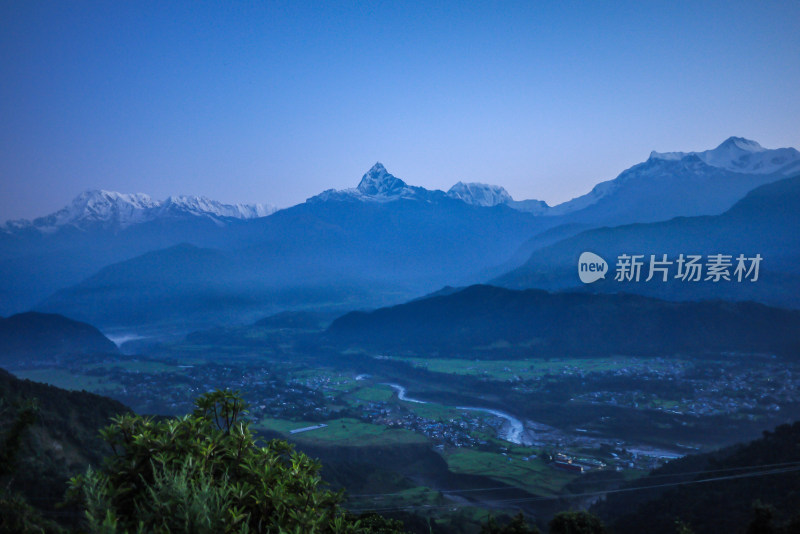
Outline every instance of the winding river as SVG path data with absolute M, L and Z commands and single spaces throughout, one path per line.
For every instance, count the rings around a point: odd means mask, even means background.
M 455 409 L 460 410 L 486 413 L 504 420 L 503 425 L 497 430 L 499 438 L 515 444 L 529 446 L 539 443 L 548 442 L 555 442 L 572 441 L 575 446 L 579 445 L 585 447 L 592 444 L 599 445 L 601 438 L 593 437 L 587 437 L 584 430 L 576 429 L 577 434 L 570 435 L 547 425 L 526 419 L 525 422 L 503 411 L 488 408 L 471 406 L 450 406 Z M 669 450 L 654 447 L 650 445 L 631 443 L 624 445 L 628 451 L 644 456 L 665 460 L 685 456 L 685 451 Z M 428 401 L 408 397 L 406 388 L 398 384 L 384 382 L 398 393 L 398 399 L 402 401 L 429 405 Z
M 398 399 L 403 401 L 422 404 L 427 404 L 429 402 L 411 398 L 406 396 L 406 388 L 402 386 L 397 384 L 393 384 L 389 383 L 388 385 L 397 391 L 398 395 Z
M 486 412 L 507 421 L 500 430 L 499 437 L 512 443 L 523 445 L 523 434 L 525 430 L 523 423 L 518 419 L 504 412 L 498 410 L 476 407 L 457 407 L 460 410 Z
M 499 410 L 478 407 L 456 406 L 455 408 L 459 410 L 484 412 L 506 420 L 499 432 L 500 438 L 515 444 L 523 444 L 525 427 L 521 421 L 515 417 Z M 398 393 L 398 399 L 402 401 L 424 404 L 428 404 L 428 402 L 408 397 L 406 388 L 400 385 L 391 383 L 385 384 L 391 387 Z

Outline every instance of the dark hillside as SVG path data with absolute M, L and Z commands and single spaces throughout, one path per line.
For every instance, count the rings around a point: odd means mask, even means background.
M 88 324 L 72 320 L 60 315 L 31 312 L 27 312 L 0 319 L 0 365 L 13 364 L 21 360 L 50 360 L 57 357 L 73 354 L 118 353 L 117 346 L 94 327 Z
M 60 516 L 62 511 L 54 510 L 54 506 L 63 499 L 68 478 L 85 471 L 88 465 L 99 465 L 104 457 L 112 452 L 99 437 L 99 430 L 108 425 L 111 417 L 131 411 L 124 405 L 111 399 L 83 391 L 79 392 L 65 390 L 49 385 L 19 379 L 0 368 L 0 434 L 4 437 L 12 425 L 19 407 L 26 401 L 34 401 L 38 407 L 35 423 L 24 432 L 13 475 L 10 480 L 2 480 L 12 490 L 21 491 L 32 505 Z
M 632 534 L 642 532 L 643 525 L 647 525 L 647 532 L 654 534 L 674 534 L 676 519 L 687 523 L 696 534 L 729 533 L 744 533 L 754 514 L 753 505 L 756 501 L 774 507 L 774 521 L 776 526 L 794 521 L 795 533 L 800 520 L 800 422 L 780 426 L 773 432 L 765 432 L 762 438 L 746 444 L 733 446 L 713 453 L 688 456 L 671 462 L 632 484 L 628 487 L 665 486 L 649 490 L 617 493 L 595 506 L 595 511 L 608 520 L 616 534 Z M 715 478 L 720 480 L 699 483 L 692 482 Z
M 757 303 L 703 302 L 670 302 L 629 294 L 550 293 L 538 290 L 515 291 L 491 286 L 473 286 L 454 293 L 440 295 L 366 313 L 354 312 L 335 320 L 327 332 L 332 341 L 341 345 L 374 349 L 419 352 L 439 351 L 443 355 L 479 349 L 488 356 L 491 346 L 502 347 L 505 355 L 516 353 L 527 356 L 601 356 L 617 354 L 642 355 L 661 355 L 731 351 L 795 354 L 800 345 L 800 312 L 768 307 Z

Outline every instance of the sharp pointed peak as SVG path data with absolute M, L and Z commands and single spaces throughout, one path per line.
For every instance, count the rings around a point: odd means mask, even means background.
M 378 161 L 367 171 L 367 174 L 383 172 L 388 172 L 385 167 L 382 163 Z
M 381 162 L 376 162 L 367 173 L 364 174 L 357 188 L 361 193 L 369 195 L 385 195 L 395 193 L 407 187 L 406 183 L 389 173 Z

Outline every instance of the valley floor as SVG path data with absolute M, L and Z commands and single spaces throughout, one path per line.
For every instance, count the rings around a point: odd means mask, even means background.
M 249 415 L 255 429 L 265 438 L 282 437 L 323 461 L 325 478 L 334 486 L 347 488 L 350 510 L 409 511 L 434 517 L 457 514 L 476 522 L 489 511 L 524 509 L 541 517 L 566 506 L 586 506 L 605 492 L 642 475 L 672 458 L 756 437 L 762 430 L 800 417 L 800 364 L 764 355 L 721 354 L 708 357 L 640 358 L 634 357 L 490 360 L 340 352 L 287 339 L 286 334 L 250 328 L 245 335 L 228 332 L 215 341 L 206 339 L 160 345 L 138 356 L 84 358 L 49 366 L 19 366 L 12 370 L 18 377 L 101 393 L 128 404 L 141 414 L 182 414 L 191 410 L 194 397 L 219 387 L 239 390 L 250 404 Z

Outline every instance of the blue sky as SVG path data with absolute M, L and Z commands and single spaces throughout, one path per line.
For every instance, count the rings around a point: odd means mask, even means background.
M 517 199 L 536 198 L 555 204 L 579 195 L 647 157 L 650 151 L 705 150 L 734 135 L 755 139 L 768 148 L 800 145 L 800 2 L 484 2 L 391 3 L 387 2 L 35 2 L 10 0 L 0 5 L 0 220 L 42 215 L 60 208 L 82 191 L 95 188 L 146 193 L 160 199 L 172 194 L 199 194 L 230 202 L 265 202 L 287 207 L 328 188 L 352 187 L 376 160 L 410 184 L 445 190 L 458 180 L 500 183 Z

